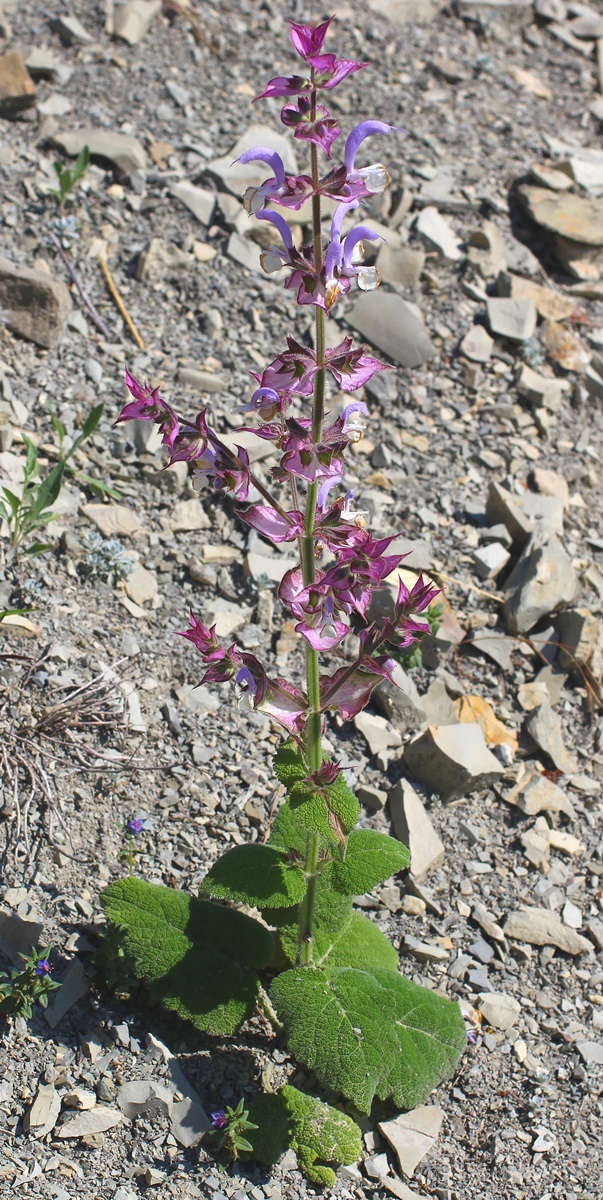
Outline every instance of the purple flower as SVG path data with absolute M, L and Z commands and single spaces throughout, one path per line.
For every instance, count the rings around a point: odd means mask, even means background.
M 214 1128 L 221 1129 L 225 1127 L 227 1123 L 226 1115 L 224 1110 L 218 1110 L 211 1113 L 211 1123 Z
M 384 656 L 373 657 L 361 656 L 353 667 L 342 667 L 331 676 L 321 677 L 320 681 L 321 697 L 321 709 L 334 708 L 340 712 L 344 720 L 351 720 L 366 706 L 375 687 L 384 679 L 391 681 L 391 672 L 393 665 L 390 659 Z
M 292 44 L 300 56 L 307 59 L 309 56 L 319 54 L 322 48 L 329 27 L 334 18 L 332 17 L 317 26 L 312 26 L 305 24 L 297 24 L 290 20 L 291 28 L 290 35 Z
M 360 62 L 345 59 L 337 60 L 335 54 L 319 55 L 321 54 L 308 56 L 306 60 L 315 73 L 314 87 L 320 89 L 331 89 L 335 87 L 350 74 L 371 65 L 367 62 Z
M 185 631 L 179 631 L 178 635 L 192 642 L 201 653 L 205 662 L 219 661 L 223 658 L 225 653 L 218 640 L 215 631 L 215 625 L 208 630 L 195 615 L 191 608 L 189 617 L 190 621 L 190 628 Z
M 158 388 L 152 389 L 146 382 L 142 385 L 136 381 L 126 368 L 126 385 L 134 399 L 124 407 L 114 423 L 114 427 L 125 421 L 134 420 L 149 420 L 160 426 L 162 434 L 162 442 L 171 450 L 179 432 L 179 422 L 176 414 L 170 406 L 160 397 Z
M 333 143 L 341 135 L 341 130 L 336 119 L 332 117 L 324 105 L 317 104 L 313 114 L 311 101 L 309 97 L 300 95 L 297 104 L 285 104 L 281 111 L 281 122 L 289 128 L 293 128 L 295 138 L 313 143 L 321 147 L 329 158 Z
M 197 415 L 194 425 L 189 425 L 187 429 L 180 430 L 174 438 L 171 445 L 171 455 L 167 466 L 179 461 L 194 461 L 201 458 L 206 458 L 209 445 L 210 432 L 205 419 L 205 408 Z
M 467 1029 L 467 1042 L 469 1045 L 476 1046 L 478 1039 L 478 1035 L 477 1030 L 473 1029 Z
M 51 968 L 48 959 L 39 959 L 35 968 L 35 975 L 40 978 L 44 978 L 51 973 Z
M 344 164 L 349 182 L 361 180 L 365 185 L 369 194 L 381 194 L 389 184 L 389 176 L 382 164 L 378 163 L 359 169 L 355 169 L 355 160 L 359 147 L 366 138 L 378 134 L 389 134 L 393 128 L 384 122 L 373 120 L 363 121 L 353 129 L 346 140 L 344 155 Z
M 375 373 L 388 368 L 386 364 L 381 363 L 364 352 L 363 348 L 352 349 L 353 343 L 352 338 L 346 338 L 337 346 L 326 351 L 325 359 L 327 367 L 342 390 L 346 392 L 352 392 L 365 385 Z
M 294 540 L 302 534 L 305 527 L 305 521 L 302 513 L 293 509 L 286 514 L 291 521 L 287 521 L 271 507 L 257 504 L 249 506 L 246 510 L 237 510 L 240 517 L 265 537 L 276 543 Z
M 260 146 L 252 148 L 241 155 L 238 161 L 244 164 L 252 161 L 264 162 L 272 168 L 274 175 L 258 187 L 248 187 L 243 197 L 243 205 L 250 214 L 256 214 L 264 208 L 267 202 L 273 201 L 295 209 L 299 208 L 312 190 L 312 181 L 309 176 L 287 176 L 282 159 L 279 154 L 269 148 Z
M 143 831 L 145 827 L 145 820 L 141 816 L 136 818 L 132 818 L 128 820 L 126 826 L 129 832 L 133 835 L 137 835 Z
M 356 278 L 360 289 L 365 291 L 374 290 L 379 284 L 379 273 L 375 267 L 365 267 L 362 262 L 363 256 L 363 238 L 373 241 L 380 240 L 380 235 L 366 226 L 357 226 L 341 239 L 343 221 L 347 213 L 358 206 L 358 200 L 339 205 L 333 217 L 331 225 L 331 239 L 325 255 L 325 283 L 324 287 L 325 307 L 329 310 L 337 299 L 349 291 L 351 278 Z

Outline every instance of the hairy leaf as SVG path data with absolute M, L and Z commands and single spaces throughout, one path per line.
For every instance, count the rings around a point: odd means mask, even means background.
M 323 958 L 318 960 L 318 965 L 365 968 L 369 970 L 380 968 L 396 972 L 398 965 L 398 955 L 393 945 L 373 921 L 362 914 L 352 911 L 349 923 L 334 940 L 329 951 Z
M 295 1150 L 301 1170 L 311 1182 L 332 1187 L 335 1182 L 335 1173 L 330 1165 L 347 1165 L 357 1161 L 361 1153 L 361 1133 L 355 1122 L 344 1113 L 287 1084 L 275 1094 L 258 1096 L 250 1104 L 250 1116 L 259 1128 L 252 1136 L 253 1152 L 250 1157 L 268 1166 L 273 1165 L 290 1146 Z
M 335 860 L 331 868 L 332 887 L 346 895 L 360 895 L 371 890 L 397 872 L 410 866 L 410 854 L 406 847 L 400 842 L 384 834 L 372 830 L 361 829 L 352 831 L 349 835 L 344 861 Z
M 304 782 L 310 770 L 290 739 L 279 747 L 273 761 L 274 769 L 279 781 L 285 785 L 289 798 L 290 807 L 294 812 L 300 825 L 305 829 L 317 832 L 330 844 L 338 845 L 359 819 L 360 811 L 359 803 L 349 788 L 343 776 L 339 775 L 334 783 L 326 786 L 320 793 Z
M 357 1105 L 360 1112 L 368 1113 L 375 1095 L 384 1100 L 391 1097 L 398 1107 L 408 1108 L 424 1102 L 433 1088 L 452 1073 L 467 1039 L 459 1006 L 426 988 L 422 988 L 393 971 L 377 968 L 369 971 L 342 967 L 292 969 L 282 974 L 272 984 L 271 997 L 286 1032 L 292 1053 L 314 1071 L 322 1084 L 336 1088 Z
M 283 1021 L 289 1047 L 296 1057 L 314 1071 L 322 1084 L 339 1090 L 364 1113 L 368 1113 L 375 1093 L 379 1093 L 394 1065 L 399 1048 L 395 1030 L 395 1006 L 391 994 L 368 972 L 340 967 L 328 969 L 297 968 L 283 973 L 273 982 L 270 995 L 278 1016 Z
M 278 780 L 284 785 L 288 792 L 296 781 L 303 779 L 307 776 L 309 769 L 296 749 L 292 738 L 280 744 L 273 759 L 273 767 Z
M 285 853 L 292 850 L 301 855 L 305 855 L 306 845 L 306 829 L 300 824 L 297 814 L 291 809 L 290 802 L 286 801 L 280 806 L 274 821 L 268 844 Z
M 201 894 L 248 904 L 261 908 L 278 908 L 299 904 L 305 893 L 305 882 L 303 873 L 299 866 L 289 861 L 286 854 L 270 845 L 249 844 L 237 846 L 225 853 L 214 865 L 205 877 L 201 886 Z
M 127 877 L 108 886 L 100 896 L 108 921 L 119 933 L 119 939 L 133 977 L 145 984 L 152 997 L 203 1031 L 213 1035 L 231 1035 L 253 1014 L 259 985 L 254 969 L 266 968 L 273 955 L 273 937 L 261 924 L 238 912 L 207 901 L 198 900 L 176 890 L 146 883 L 137 878 Z
M 351 899 L 335 892 L 329 888 L 324 876 L 320 876 L 317 886 L 315 904 L 313 950 L 315 961 L 320 962 L 328 955 L 335 941 L 342 937 L 351 920 L 352 910 Z M 278 928 L 283 950 L 290 962 L 294 963 L 296 958 L 299 911 L 299 906 L 266 912 L 266 919 Z
M 417 984 L 399 974 L 380 969 L 371 971 L 379 982 L 393 997 L 396 1010 L 396 1030 L 401 1052 L 394 1064 L 380 1098 L 390 1095 L 397 1106 L 407 1109 L 423 1104 L 435 1086 L 452 1075 L 461 1054 L 466 1047 L 466 1030 L 459 1005 L 440 994 Z

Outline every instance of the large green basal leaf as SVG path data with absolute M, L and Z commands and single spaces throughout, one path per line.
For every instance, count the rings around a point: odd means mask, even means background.
M 369 971 L 342 967 L 292 969 L 273 981 L 271 999 L 282 1022 L 293 1054 L 315 1072 L 321 1083 L 339 1090 L 363 1112 L 369 1113 L 374 1096 L 392 1100 L 399 1108 L 410 1108 L 424 1102 L 436 1085 L 451 1074 L 467 1041 L 459 1006 L 426 988 L 422 988 L 393 971 L 378 968 Z
M 201 894 L 242 903 L 261 908 L 279 908 L 298 904 L 305 894 L 305 883 L 303 873 L 299 866 L 289 860 L 286 853 L 269 845 L 250 844 L 237 846 L 226 852 L 214 865 L 205 877 L 201 885 Z
M 250 1118 L 259 1128 L 251 1136 L 254 1152 L 243 1157 L 255 1159 L 269 1166 L 273 1165 L 290 1146 L 296 1151 L 300 1168 L 310 1181 L 332 1187 L 336 1179 L 334 1170 L 328 1165 L 350 1164 L 357 1161 L 361 1153 L 361 1138 L 360 1129 L 353 1120 L 344 1113 L 289 1085 L 284 1085 L 276 1094 L 257 1096 L 250 1104 Z
M 330 871 L 332 886 L 345 895 L 360 895 L 371 890 L 397 872 L 410 866 L 410 853 L 403 844 L 385 834 L 366 829 L 360 829 L 351 831 L 348 838 L 345 859 L 341 861 L 335 860 Z
M 322 1084 L 336 1089 L 354 1103 L 360 1112 L 369 1114 L 373 1098 L 394 1067 L 399 1048 L 394 1026 L 395 1006 L 389 991 L 381 986 L 372 974 L 350 968 L 296 968 L 279 975 L 272 985 L 270 995 L 277 1013 L 284 1025 L 289 1048 L 299 1060 L 313 1070 Z
M 372 973 L 378 981 L 393 997 L 396 1010 L 396 1031 L 401 1052 L 398 1056 L 379 1095 L 383 1100 L 389 1095 L 400 1108 L 410 1109 L 424 1103 L 435 1086 L 453 1074 L 461 1054 L 467 1046 L 465 1025 L 459 1005 L 440 994 L 417 984 L 401 975 L 373 968 Z
M 262 924 L 234 910 L 132 877 L 127 877 L 108 886 L 101 894 L 101 901 L 109 923 L 119 931 L 119 940 L 127 958 L 130 971 L 164 1007 L 189 1020 L 200 1030 L 213 1035 L 232 1035 L 254 1011 L 259 984 L 255 970 L 265 968 L 272 959 L 274 950 L 273 936 Z

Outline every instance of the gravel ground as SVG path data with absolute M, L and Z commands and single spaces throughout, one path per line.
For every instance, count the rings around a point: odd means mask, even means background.
M 111 424 L 124 400 L 123 366 L 147 377 L 192 413 L 206 403 L 218 428 L 229 433 L 242 421 L 231 410 L 249 391 L 248 374 L 282 346 L 285 332 L 308 333 L 312 320 L 277 285 L 235 261 L 238 207 L 208 164 L 226 154 L 254 120 L 281 128 L 271 102 L 250 106 L 268 76 L 292 70 L 285 17 L 319 18 L 317 5 L 264 0 L 196 4 L 196 27 L 169 2 L 136 46 L 106 34 L 104 5 L 75 0 L 69 5 L 92 39 L 67 45 L 51 24 L 60 6 L 0 3 L 0 50 L 48 48 L 71 75 L 36 78 L 36 104 L 15 120 L 0 119 L 0 256 L 65 277 L 49 233 L 57 234 L 111 336 L 103 338 L 75 290 L 65 331 L 45 350 L 0 326 L 0 393 L 7 413 L 0 476 L 7 479 L 26 432 L 51 464 L 56 445 L 46 405 L 50 402 L 71 437 L 99 399 L 106 417 L 78 454 L 77 468 L 120 490 L 98 514 L 99 497 L 72 477 L 59 502 L 54 551 L 0 569 L 0 607 L 33 605 L 29 623 L 0 632 L 0 729 L 8 757 L 0 780 L 3 911 L 43 924 L 42 943 L 54 945 L 55 975 L 74 1002 L 52 1029 L 44 1015 L 6 1029 L 0 1043 L 0 1196 L 123 1200 L 132 1196 L 293 1198 L 315 1193 L 288 1158 L 269 1175 L 252 1166 L 220 1177 L 203 1146 L 183 1147 L 162 1113 L 123 1120 L 107 1132 L 62 1140 L 58 1108 L 50 1128 L 23 1123 L 39 1085 L 54 1084 L 58 1098 L 82 1087 L 115 1112 L 117 1090 L 130 1080 L 179 1081 L 171 1052 L 206 1110 L 254 1093 L 266 1068 L 275 1082 L 304 1080 L 258 1018 L 238 1038 L 217 1047 L 161 1015 L 103 991 L 89 965 L 102 925 L 98 889 L 123 871 L 123 824 L 131 815 L 146 814 L 135 866 L 144 878 L 192 890 L 226 845 L 263 838 L 276 798 L 269 760 L 280 736 L 265 716 L 240 712 L 229 689 L 192 691 L 201 668 L 174 632 L 184 626 L 189 604 L 294 679 L 301 671 L 291 634 L 269 580 L 285 568 L 219 497 L 197 501 L 185 473 L 163 473 L 155 445 Z M 483 1018 L 455 1077 L 431 1097 L 444 1111 L 443 1133 L 402 1190 L 393 1155 L 388 1177 L 371 1180 L 364 1166 L 340 1170 L 334 1196 L 433 1196 L 443 1200 L 597 1200 L 601 1196 L 603 1020 L 601 774 L 603 739 L 596 675 L 560 673 L 557 629 L 548 613 L 525 635 L 506 637 L 501 601 L 519 546 L 498 578 L 480 575 L 473 553 L 487 543 L 486 497 L 494 480 L 522 499 L 547 489 L 563 496 L 562 540 L 578 580 L 575 604 L 592 614 L 599 637 L 603 596 L 600 468 L 603 390 L 584 371 L 603 341 L 603 297 L 575 295 L 554 254 L 553 237 L 528 219 L 515 191 L 535 165 L 555 166 L 551 137 L 575 147 L 598 147 L 597 58 L 554 36 L 526 5 L 448 5 L 423 22 L 396 23 L 405 3 L 340 4 L 337 53 L 370 59 L 374 69 L 352 76 L 333 99 L 345 132 L 361 118 L 376 117 L 399 127 L 379 150 L 391 172 L 391 192 L 374 200 L 371 215 L 391 229 L 391 249 L 428 250 L 412 285 L 384 281 L 382 291 L 419 305 L 434 355 L 373 380 L 367 435 L 355 448 L 350 478 L 377 534 L 398 531 L 416 547 L 409 564 L 440 572 L 451 611 L 413 678 L 424 709 L 374 706 L 389 722 L 329 723 L 328 738 L 364 792 L 363 825 L 391 830 L 386 794 L 405 773 L 403 748 L 422 726 L 454 723 L 462 695 L 482 697 L 517 742 L 510 750 L 491 737 L 502 770 L 495 787 L 468 787 L 448 804 L 424 780 L 415 783 L 446 850 L 422 884 L 400 877 L 361 902 L 401 951 L 403 972 L 457 997 L 472 1015 L 490 991 L 518 1001 L 511 1028 Z M 482 277 L 468 239 L 492 221 L 503 237 L 508 270 L 576 301 L 562 325 L 576 337 L 580 372 L 560 365 L 543 324 L 519 342 L 495 334 L 489 359 L 478 364 L 460 342 L 487 319 L 484 292 L 494 293 L 494 276 Z M 96 158 L 58 226 L 51 186 L 52 139 L 85 123 L 136 137 L 147 165 L 126 171 Z M 525 906 L 542 908 L 593 946 L 574 955 L 505 935 L 504 918 Z M 137 569 L 116 586 L 102 576 L 91 530 L 110 532 L 116 502 L 130 510 L 130 532 L 116 535 Z M 529 771 L 556 783 L 572 806 L 560 814 L 528 815 L 507 799 Z M 530 684 L 544 671 L 559 727 L 546 750 L 528 731 Z M 555 411 L 531 405 L 517 386 L 521 363 L 564 384 Z M 413 226 L 417 216 L 437 207 L 458 250 L 445 256 Z M 94 251 L 97 238 L 145 348 L 136 347 L 110 296 Z M 216 195 L 203 224 L 169 190 L 184 179 Z M 32 730 L 19 745 L 38 772 L 15 771 L 13 728 Z M 387 1149 L 374 1124 L 364 1123 L 367 1159 Z M 495 660 L 479 649 L 496 632 Z M 354 295 L 337 313 L 353 320 Z M 8 955 L 5 928 L 0 925 L 0 953 Z

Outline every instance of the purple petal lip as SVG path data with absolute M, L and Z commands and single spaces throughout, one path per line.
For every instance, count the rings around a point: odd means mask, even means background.
M 245 152 L 239 157 L 238 161 L 244 164 L 253 161 L 259 161 L 264 162 L 272 168 L 276 181 L 280 187 L 286 186 L 286 176 L 283 162 L 279 154 L 269 148 L 260 146 L 251 149 Z
M 289 252 L 294 249 L 291 231 L 285 219 L 281 214 L 269 209 L 265 209 L 255 214 L 257 220 L 268 220 L 276 227 L 281 235 L 284 245 Z
M 354 170 L 355 158 L 358 150 L 361 144 L 367 137 L 378 134 L 386 134 L 390 133 L 393 127 L 383 122 L 375 120 L 368 120 L 362 122 L 353 129 L 349 135 L 346 141 L 344 153 L 344 161 L 346 169 L 349 175 Z

